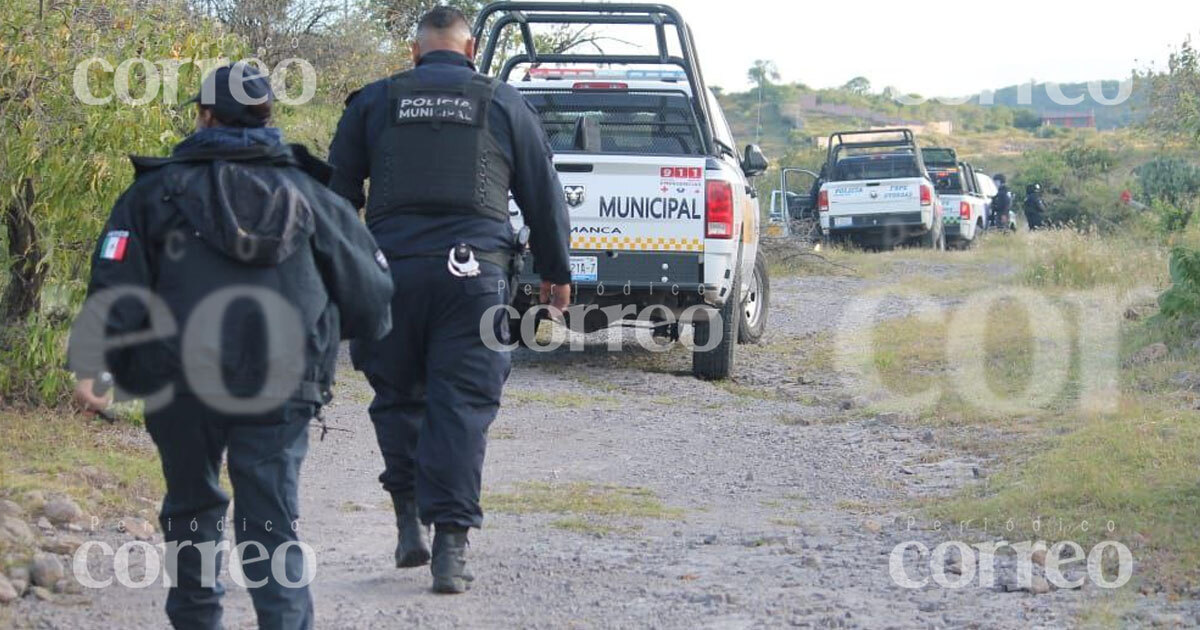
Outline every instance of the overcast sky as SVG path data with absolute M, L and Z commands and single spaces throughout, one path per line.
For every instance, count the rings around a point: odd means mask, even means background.
M 708 83 L 739 91 L 749 85 L 746 72 L 755 59 L 771 59 L 777 64 L 785 81 L 800 81 L 814 87 L 838 87 L 857 75 L 867 76 L 876 90 L 890 86 L 928 96 L 957 96 L 1033 80 L 1063 82 L 1127 78 L 1134 67 L 1164 66 L 1169 53 L 1190 34 L 1200 35 L 1200 3 L 1195 0 L 1141 0 L 1117 3 L 1074 0 L 1023 0 L 935 2 L 918 3 L 872 0 L 664 0 L 679 9 L 693 27 Z

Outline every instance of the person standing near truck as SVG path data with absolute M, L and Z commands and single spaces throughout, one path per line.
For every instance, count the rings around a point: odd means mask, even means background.
M 1002 174 L 998 174 L 993 178 L 997 186 L 997 193 L 992 199 L 990 211 L 989 224 L 990 225 L 1007 229 L 1009 227 L 1006 222 L 1010 218 L 1013 202 L 1012 194 L 1007 184 L 1006 176 Z
M 481 321 L 509 301 L 510 260 L 525 249 L 509 222 L 509 190 L 531 229 L 529 240 L 542 279 L 541 300 L 561 310 L 570 304 L 569 224 L 564 195 L 547 138 L 536 112 L 515 89 L 474 71 L 475 42 L 464 14 L 444 5 L 422 16 L 412 50 L 414 69 L 371 84 L 349 97 L 329 155 L 336 170 L 332 187 L 358 207 L 366 207 L 366 222 L 390 261 L 396 286 L 393 310 L 396 328 L 380 343 L 353 346 L 354 365 L 365 373 L 376 394 L 369 409 L 386 467 L 379 479 L 392 498 L 398 526 L 397 568 L 417 567 L 430 563 L 436 593 L 463 593 L 474 579 L 466 567 L 467 533 L 483 523 L 479 500 L 487 430 L 495 418 L 510 367 L 510 354 L 486 346 L 480 328 L 491 325 L 498 339 L 507 340 L 509 323 L 502 311 L 494 322 Z M 436 528 L 431 551 L 428 540 L 430 524 Z M 364 181 L 370 177 L 370 196 L 364 193 Z
M 1028 225 L 1030 230 L 1040 229 L 1044 225 L 1045 217 L 1048 209 L 1043 197 L 1043 192 L 1041 184 L 1035 183 L 1027 186 L 1027 195 L 1024 204 L 1024 208 Z

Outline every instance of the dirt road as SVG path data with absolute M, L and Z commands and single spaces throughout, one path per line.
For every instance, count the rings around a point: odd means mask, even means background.
M 431 595 L 427 569 L 401 571 L 391 567 L 394 532 L 391 510 L 375 479 L 381 464 L 365 409 L 370 391 L 358 376 L 345 371 L 338 401 L 327 413 L 334 426 L 346 429 L 314 444 L 303 475 L 304 538 L 317 550 L 318 572 L 315 587 L 319 628 L 653 627 L 658 628 L 839 627 L 894 628 L 956 627 L 1017 628 L 1070 626 L 1076 613 L 1113 594 L 1090 587 L 1037 594 L 992 588 L 901 588 L 889 575 L 889 555 L 898 543 L 914 539 L 932 547 L 955 536 L 930 530 L 911 503 L 914 498 L 945 496 L 976 478 L 981 463 L 950 447 L 967 436 L 954 429 L 923 430 L 888 416 L 873 416 L 812 354 L 816 336 L 827 334 L 851 296 L 889 277 L 869 281 L 846 277 L 775 278 L 769 335 L 761 346 L 741 347 L 736 380 L 726 384 L 701 383 L 689 376 L 690 355 L 680 347 L 661 355 L 630 349 L 614 355 L 595 343 L 582 353 L 518 354 L 502 412 L 493 429 L 484 481 L 489 513 L 485 529 L 472 536 L 471 562 L 479 578 L 471 594 L 450 598 Z M 80 596 L 73 604 L 50 606 L 25 601 L 18 612 L 39 627 L 103 628 L 162 626 L 164 591 L 112 589 Z M 228 627 L 254 627 L 247 593 L 232 587 L 226 601 Z M 929 576 L 929 558 L 906 555 L 912 577 Z M 1142 597 L 1141 607 L 1155 611 L 1159 605 Z

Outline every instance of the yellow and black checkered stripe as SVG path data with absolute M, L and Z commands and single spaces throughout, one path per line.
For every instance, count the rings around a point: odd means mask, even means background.
M 666 251 L 689 252 L 704 252 L 704 246 L 703 239 L 695 238 L 628 237 L 620 236 L 577 236 L 572 237 L 570 247 L 574 250 L 592 250 L 607 251 L 611 250 L 630 251 Z

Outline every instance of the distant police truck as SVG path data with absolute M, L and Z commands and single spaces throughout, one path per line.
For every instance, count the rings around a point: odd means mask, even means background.
M 976 242 L 986 228 L 989 193 L 986 185 L 987 179 L 976 171 L 970 163 L 959 161 L 953 148 L 927 147 L 921 151 L 926 168 L 945 209 L 943 220 L 948 245 L 966 249 Z M 995 195 L 994 186 L 989 195 Z
M 758 201 L 748 179 L 766 171 L 768 163 L 757 146 L 747 146 L 741 155 L 717 100 L 703 83 L 690 30 L 675 9 L 662 5 L 571 3 L 500 3 L 503 13 L 493 21 L 492 35 L 511 24 L 640 24 L 657 37 L 659 49 L 650 55 L 544 54 L 530 47 L 506 60 L 498 76 L 520 90 L 540 115 L 549 138 L 571 216 L 571 262 L 577 304 L 567 313 L 571 329 L 590 333 L 614 325 L 654 326 L 658 334 L 679 339 L 680 322 L 694 327 L 693 374 L 704 379 L 722 379 L 731 373 L 736 342 L 757 342 L 766 328 L 770 289 L 766 265 L 758 250 L 760 223 Z M 531 263 L 519 282 L 515 306 L 522 312 L 536 306 L 537 280 Z M 488 45 L 480 67 L 492 67 L 496 47 Z M 678 36 L 678 48 L 667 46 L 667 28 Z M 521 226 L 520 209 L 513 205 L 513 225 Z
M 821 227 L 829 241 L 852 241 L 858 244 L 886 248 L 904 244 L 914 244 L 935 249 L 945 249 L 946 239 L 942 205 L 924 164 L 921 150 L 917 145 L 912 131 L 907 129 L 879 130 L 835 133 L 830 137 L 826 166 L 828 178 L 819 191 L 818 206 Z

